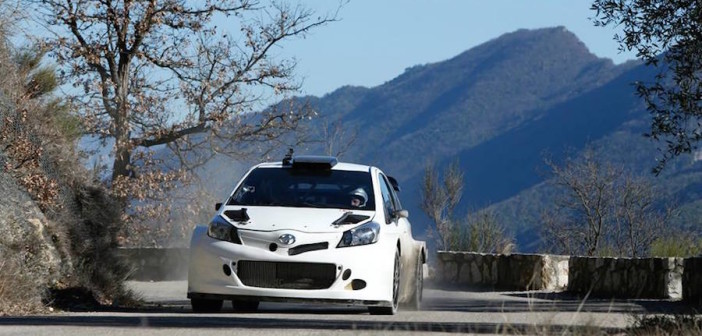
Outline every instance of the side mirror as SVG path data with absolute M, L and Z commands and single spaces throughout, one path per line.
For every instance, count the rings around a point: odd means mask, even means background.
M 222 203 L 216 203 L 215 206 L 215 211 L 219 211 L 220 207 L 221 209 Z
M 409 216 L 408 210 L 404 210 L 404 209 L 402 210 L 398 210 L 394 212 L 395 217 L 400 218 L 408 218 Z
M 388 179 L 393 188 L 396 192 L 400 192 L 401 191 L 399 185 L 397 181 L 394 177 L 390 176 L 387 176 Z

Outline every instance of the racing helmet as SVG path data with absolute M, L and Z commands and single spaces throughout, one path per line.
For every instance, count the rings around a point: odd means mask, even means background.
M 359 207 L 365 207 L 366 203 L 368 199 L 368 195 L 367 194 L 363 188 L 359 187 L 360 188 L 355 189 L 348 194 L 355 198 L 359 198 L 361 201 Z

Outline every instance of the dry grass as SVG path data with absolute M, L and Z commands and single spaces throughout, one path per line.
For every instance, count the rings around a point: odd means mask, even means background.
M 655 316 L 646 316 L 638 318 L 634 326 L 627 330 L 627 335 L 639 336 L 650 335 L 661 336 L 666 335 L 695 336 L 702 335 L 702 317 L 692 315 L 659 315 Z
M 582 325 L 563 325 L 561 321 L 552 321 L 548 323 L 523 326 L 515 326 L 508 323 L 495 330 L 495 334 L 508 335 L 569 335 L 586 336 L 609 335 L 650 336 L 697 336 L 702 335 L 702 318 L 698 315 L 682 315 L 678 314 L 666 315 L 644 315 L 632 314 L 630 317 L 634 322 L 632 326 L 622 329 L 597 326 L 594 320 Z
M 46 252 L 37 249 L 38 244 L 37 237 L 31 233 L 13 232 L 5 229 L 13 225 L 4 225 L 1 231 L 0 244 L 0 315 L 11 314 L 25 314 L 38 312 L 43 309 L 41 299 L 50 277 L 50 270 L 42 261 L 46 256 L 41 252 Z
M 45 284 L 32 273 L 27 271 L 27 264 L 21 258 L 21 256 L 15 253 L 0 253 L 0 315 L 12 314 L 13 315 L 20 315 L 39 312 L 43 310 L 42 298 L 43 290 Z
M 697 336 L 702 335 L 702 316 L 693 314 L 642 314 L 633 312 L 628 314 L 628 321 L 631 321 L 631 325 L 625 328 L 617 327 L 605 327 L 591 319 L 581 325 L 564 325 L 562 321 L 553 320 L 542 324 L 536 324 L 529 326 L 522 326 L 518 328 L 507 323 L 495 332 L 499 334 L 506 335 L 572 335 L 585 336 L 608 335 L 651 336 L 666 336 L 670 335 L 683 336 Z M 586 314 L 583 310 L 588 300 L 587 296 L 580 301 L 576 314 Z

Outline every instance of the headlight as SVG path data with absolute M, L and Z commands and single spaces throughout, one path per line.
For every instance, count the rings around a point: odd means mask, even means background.
M 238 231 L 236 227 L 220 216 L 216 216 L 209 224 L 207 235 L 215 239 L 231 242 L 237 244 L 241 244 L 241 241 L 238 235 Z
M 337 247 L 344 247 L 364 245 L 371 244 L 377 242 L 379 234 L 380 229 L 380 225 L 374 222 L 370 222 L 344 232 L 340 242 Z

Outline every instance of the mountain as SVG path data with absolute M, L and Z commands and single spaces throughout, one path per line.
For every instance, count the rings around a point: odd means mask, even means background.
M 323 127 L 322 120 L 340 122 L 349 133 L 356 129 L 357 137 L 349 151 L 344 154 L 342 160 L 375 165 L 398 179 L 403 188 L 400 196 L 410 212 L 415 232 L 422 234 L 430 224 L 419 208 L 421 176 L 428 162 L 440 168 L 457 159 L 465 173 L 465 190 L 460 209 L 494 208 L 508 228 L 515 233 L 521 251 L 538 250 L 538 213 L 550 200 L 544 156 L 547 152 L 558 160 L 568 151 L 577 153 L 589 144 L 603 157 L 638 172 L 648 172 L 655 164 L 656 146 L 642 136 L 650 121 L 641 99 L 635 93 L 631 83 L 654 75 L 651 69 L 633 61 L 619 65 L 593 55 L 575 35 L 562 27 L 531 30 L 519 30 L 496 38 L 445 61 L 408 67 L 403 74 L 381 85 L 371 88 L 346 86 L 321 97 L 299 97 L 294 99 L 308 102 L 318 110 L 321 118 L 309 125 L 312 130 Z M 678 201 L 689 214 L 699 208 L 702 191 L 701 164 L 684 157 L 672 163 L 657 183 L 665 187 L 665 196 Z M 686 225 L 701 227 L 699 217 L 688 215 Z M 311 147 L 307 152 L 319 154 L 320 148 Z
M 597 58 L 571 33 L 561 27 L 531 31 L 522 30 L 497 38 L 446 61 L 409 68 L 400 76 L 380 86 L 371 89 L 343 88 L 320 99 L 317 104 L 321 114 L 333 119 L 341 119 L 345 125 L 363 130 L 364 137 L 373 140 L 373 146 L 359 146 L 348 155 L 366 161 L 384 160 L 386 169 L 396 170 L 398 177 L 405 180 L 423 168 L 405 157 L 422 157 L 422 161 L 432 161 L 451 156 L 490 140 L 498 135 L 518 127 L 524 123 L 542 117 L 547 109 L 606 83 L 623 71 L 625 67 L 615 67 L 611 61 Z

